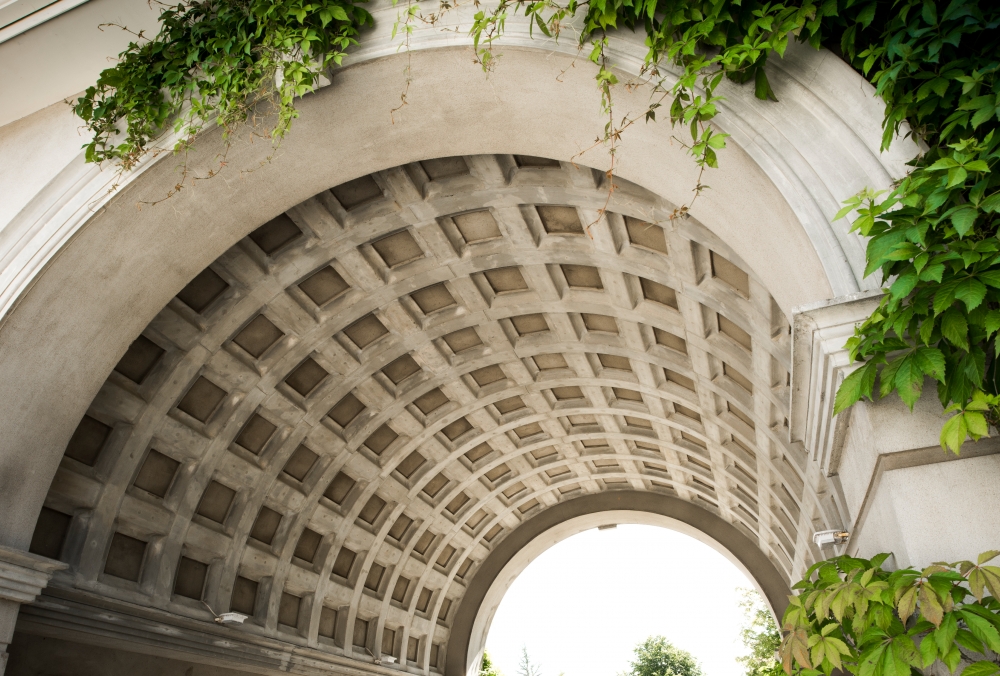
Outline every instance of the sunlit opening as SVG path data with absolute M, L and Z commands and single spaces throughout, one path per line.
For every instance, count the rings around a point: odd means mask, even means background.
M 611 529 L 586 531 L 558 543 L 533 561 L 515 581 L 500 603 L 487 637 L 486 650 L 497 669 L 505 676 L 518 676 L 523 648 L 543 676 L 613 676 L 627 672 L 636 646 L 650 636 L 661 635 L 678 648 L 689 652 L 700 663 L 704 676 L 740 676 L 746 670 L 735 659 L 746 652 L 739 637 L 745 614 L 739 605 L 743 590 L 754 587 L 745 574 L 719 552 L 687 535 L 659 527 L 642 525 L 621 525 Z

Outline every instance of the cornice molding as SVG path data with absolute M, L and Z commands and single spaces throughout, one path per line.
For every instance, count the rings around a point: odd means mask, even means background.
M 46 586 L 55 572 L 66 568 L 67 564 L 19 550 L 0 546 L 0 599 L 25 604 L 33 602 Z
M 253 633 L 253 627 L 249 624 L 239 628 L 218 626 L 210 622 L 181 617 L 163 610 L 137 607 L 128 603 L 95 596 L 87 592 L 53 588 L 31 605 L 22 608 L 17 627 L 19 631 L 77 642 L 114 648 L 260 674 L 298 674 L 304 676 L 318 676 L 336 673 L 345 676 L 394 676 L 409 671 L 373 664 L 318 648 L 280 641 Z

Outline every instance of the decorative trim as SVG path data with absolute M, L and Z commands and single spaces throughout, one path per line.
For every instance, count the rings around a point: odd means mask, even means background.
M 0 28 L 0 43 L 5 42 L 35 27 L 88 2 L 88 0 L 58 0 L 9 24 Z
M 852 555 L 857 554 L 861 533 L 880 486 L 884 474 L 890 471 L 946 462 L 949 462 L 1000 454 L 1000 442 L 997 437 L 983 439 L 974 443 L 969 443 L 963 448 L 960 456 L 945 451 L 939 446 L 907 450 L 891 453 L 880 454 L 876 460 L 865 495 L 853 525 L 850 529 L 851 538 L 845 553 Z
M 853 334 L 856 325 L 869 317 L 879 304 L 882 294 L 881 289 L 853 294 L 814 305 L 801 307 L 793 311 L 792 384 L 790 423 L 790 441 L 802 443 L 826 476 L 836 473 L 849 420 L 850 409 L 837 417 L 832 414 L 836 391 L 843 379 L 859 366 L 860 362 L 852 364 L 844 344 Z
M 67 568 L 67 564 L 19 550 L 0 546 L 0 599 L 25 604 L 32 603 L 46 586 L 55 572 Z

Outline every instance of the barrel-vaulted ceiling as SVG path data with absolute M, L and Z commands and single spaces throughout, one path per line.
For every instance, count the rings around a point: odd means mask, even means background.
M 391 655 L 407 671 L 441 670 L 454 611 L 479 562 L 520 523 L 564 500 L 599 491 L 653 491 L 688 500 L 736 525 L 789 579 L 819 556 L 808 538 L 815 529 L 840 523 L 835 499 L 809 468 L 804 450 L 788 444 L 789 323 L 766 290 L 725 245 L 692 219 L 667 220 L 673 206 L 620 180 L 609 213 L 598 217 L 608 195 L 603 173 L 545 159 L 507 155 L 439 158 L 383 171 L 325 191 L 260 227 L 199 274 L 143 331 L 108 378 L 70 442 L 38 523 L 31 550 L 70 563 L 52 585 L 208 622 L 214 612 L 238 611 L 251 617 L 240 630 L 366 661 Z

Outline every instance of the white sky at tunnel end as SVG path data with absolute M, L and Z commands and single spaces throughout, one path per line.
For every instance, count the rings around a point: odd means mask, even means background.
M 627 670 L 635 646 L 650 635 L 662 635 L 697 658 L 706 676 L 741 676 L 744 668 L 734 659 L 745 652 L 738 635 L 743 619 L 737 588 L 754 588 L 746 576 L 720 553 L 689 536 L 656 526 L 620 525 L 616 529 L 586 531 L 556 544 L 533 561 L 513 583 L 497 610 L 487 638 L 487 650 L 504 676 L 516 676 L 523 645 L 544 676 L 614 676 Z

